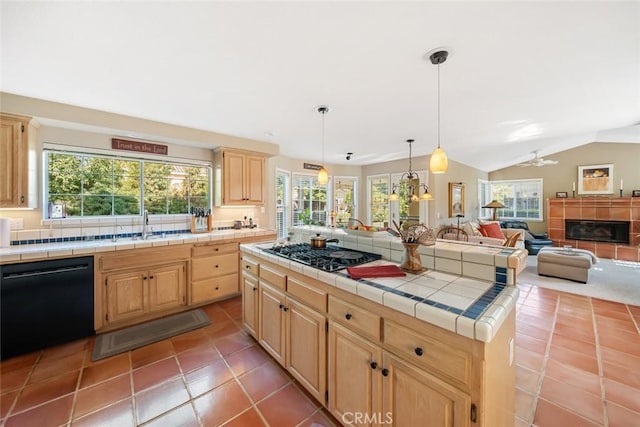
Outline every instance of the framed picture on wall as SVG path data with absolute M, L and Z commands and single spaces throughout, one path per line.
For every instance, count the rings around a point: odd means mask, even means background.
M 464 184 L 460 182 L 461 183 L 449 182 L 449 204 L 448 217 L 454 217 L 457 215 L 464 215 Z
M 613 164 L 600 164 L 598 165 L 578 166 L 578 194 L 586 195 L 609 194 L 613 194 Z

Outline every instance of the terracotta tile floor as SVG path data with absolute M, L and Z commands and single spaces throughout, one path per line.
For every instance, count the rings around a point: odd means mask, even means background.
M 302 388 L 240 329 L 240 298 L 236 298 L 205 307 L 213 325 L 97 362 L 90 362 L 93 339 L 82 340 L 6 360 L 1 363 L 0 424 L 8 427 L 19 426 L 174 426 L 332 426 L 337 423 Z M 516 402 L 516 426 L 606 426 L 610 427 L 640 425 L 640 307 L 631 306 L 563 293 L 529 285 L 520 285 L 521 295 L 517 305 Z

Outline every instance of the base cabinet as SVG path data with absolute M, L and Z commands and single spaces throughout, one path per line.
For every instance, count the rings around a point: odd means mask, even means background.
M 281 291 L 271 286 L 267 282 L 259 281 L 259 343 L 284 367 L 318 400 L 324 401 L 326 386 L 326 317 L 305 305 L 286 295 Z
M 105 280 L 106 290 L 106 323 L 112 323 L 122 321 L 141 316 L 151 312 L 162 311 L 179 307 L 186 304 L 186 273 L 185 262 L 171 265 L 156 267 L 152 269 L 138 270 L 122 273 L 107 275 Z
M 258 292 L 259 286 L 258 279 L 243 271 L 242 276 L 242 312 L 243 324 L 246 330 L 256 339 L 258 339 L 258 330 L 257 328 L 259 323 L 258 318 L 258 301 L 259 297 Z
M 382 352 L 381 348 L 337 323 L 330 321 L 329 326 L 328 363 L 328 408 L 335 418 L 345 424 L 368 426 L 379 424 L 370 418 L 375 414 L 379 414 L 382 408 L 382 376 L 379 371 L 382 361 Z M 369 416 L 368 420 L 363 420 L 363 416 Z
M 416 426 L 423 425 L 428 418 L 428 425 L 436 427 L 461 427 L 470 425 L 470 416 L 471 400 L 469 395 L 385 351 L 383 355 L 382 371 L 383 375 L 383 400 L 382 413 L 387 425 L 400 426 Z
M 224 244 L 208 244 L 197 246 L 192 249 L 190 304 L 200 304 L 217 300 L 238 293 L 238 274 L 239 264 L 238 245 L 234 242 Z

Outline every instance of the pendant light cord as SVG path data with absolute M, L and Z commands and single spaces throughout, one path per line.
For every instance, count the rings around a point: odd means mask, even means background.
M 440 149 L 440 63 L 438 63 L 437 68 L 438 83 L 437 100 L 438 112 L 437 110 L 438 124 L 437 122 L 438 130 L 438 149 Z
M 322 113 L 322 167 L 326 166 L 325 165 L 325 117 L 326 111 L 323 110 Z

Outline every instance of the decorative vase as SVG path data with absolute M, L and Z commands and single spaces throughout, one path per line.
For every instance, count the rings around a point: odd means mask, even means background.
M 403 242 L 404 250 L 401 262 L 400 268 L 408 272 L 413 273 L 417 273 L 427 270 L 422 265 L 420 255 L 418 251 L 419 244 L 415 243 L 409 243 Z

